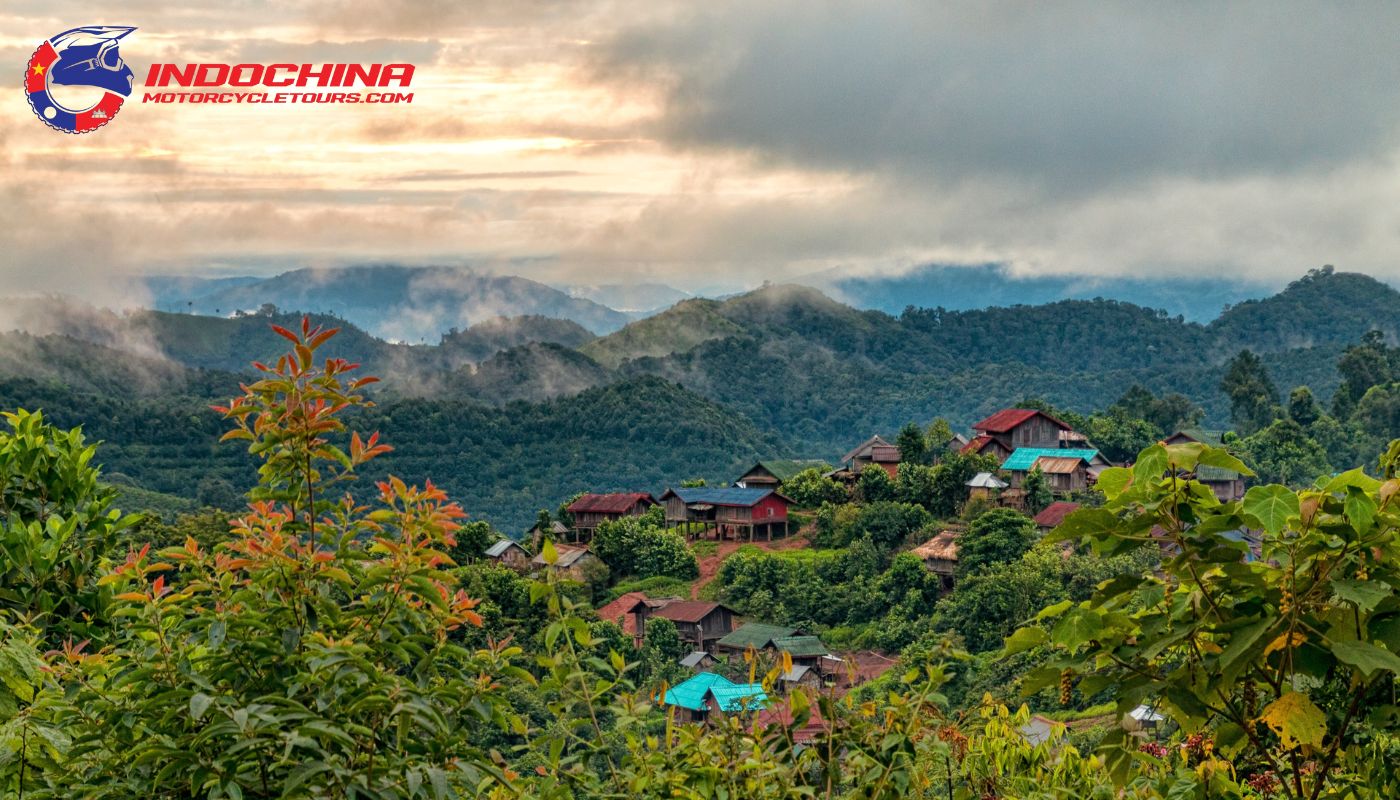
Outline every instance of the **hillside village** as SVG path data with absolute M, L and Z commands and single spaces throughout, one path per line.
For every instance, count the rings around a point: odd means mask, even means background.
M 1045 410 L 1007 407 L 974 424 L 966 436 L 935 425 L 912 449 L 920 451 L 909 460 L 900 445 L 874 434 L 831 463 L 807 459 L 767 459 L 755 463 L 726 486 L 677 486 L 657 496 L 641 491 L 578 494 L 553 515 L 543 511 L 522 542 L 503 537 L 485 549 L 484 558 L 527 574 L 550 570 L 565 581 L 606 586 L 612 565 L 593 551 L 594 539 L 630 524 L 649 523 L 680 535 L 691 549 L 707 548 L 705 560 L 718 561 L 743 546 L 789 550 L 812 547 L 814 504 L 829 508 L 840 502 L 872 502 L 910 480 L 915 471 L 954 465 L 969 474 L 957 492 L 956 517 L 930 529 L 933 535 L 906 548 L 923 565 L 939 597 L 956 591 L 960 541 L 969 519 L 997 508 L 1030 521 L 1039 535 L 1049 533 L 1080 507 L 1101 502 L 1094 486 L 1105 469 L 1116 466 L 1084 434 Z M 792 714 L 782 699 L 793 686 L 842 693 L 880 675 L 895 663 L 894 654 L 837 650 L 810 628 L 744 614 L 719 599 L 700 599 L 715 569 L 703 571 L 686 596 L 630 589 L 597 606 L 597 618 L 617 625 L 638 653 L 646 649 L 648 628 L 663 624 L 680 649 L 673 653 L 675 684 L 665 691 L 661 703 L 683 709 L 685 720 L 704 721 L 712 715 L 758 712 L 765 720 Z M 1201 465 L 1190 475 L 1224 502 L 1244 496 L 1244 475 L 1232 469 Z M 1221 433 L 1194 428 L 1172 432 L 1162 443 L 1221 446 Z M 769 691 L 753 679 L 755 664 L 780 665 Z M 822 722 L 817 715 L 798 736 L 818 736 Z M 1037 716 L 1031 727 L 1048 723 Z

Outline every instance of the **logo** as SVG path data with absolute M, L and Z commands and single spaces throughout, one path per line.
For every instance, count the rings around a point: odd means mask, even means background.
M 31 57 L 25 73 L 24 86 L 31 106 L 37 117 L 52 129 L 74 134 L 87 133 L 111 122 L 133 89 L 133 72 L 122 59 L 119 50 L 119 41 L 136 29 L 128 26 L 89 26 L 72 29 L 54 36 L 41 44 Z

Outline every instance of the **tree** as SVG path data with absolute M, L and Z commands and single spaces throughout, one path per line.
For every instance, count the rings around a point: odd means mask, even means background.
M 947 455 L 950 447 L 955 441 L 953 429 L 946 419 L 939 417 L 933 420 L 928 427 L 926 435 L 927 449 L 933 463 L 939 463 Z
M 907 463 L 915 465 L 927 464 L 930 456 L 928 443 L 921 428 L 915 422 L 909 422 L 900 431 L 896 438 L 896 445 L 899 450 L 901 463 Z
M 121 638 L 98 655 L 70 643 L 56 663 L 69 687 L 54 713 L 73 738 L 64 766 L 43 776 L 52 796 L 215 796 L 252 798 L 350 796 L 410 797 L 406 776 L 440 786 L 442 795 L 473 790 L 485 776 L 475 767 L 451 767 L 489 763 L 472 738 L 500 711 L 500 697 L 477 680 L 481 674 L 502 674 L 514 652 L 507 647 L 467 651 L 448 634 L 460 626 L 480 626 L 474 601 L 458 590 L 444 555 L 464 513 L 429 482 L 417 488 L 391 476 L 377 485 L 377 501 L 363 505 L 331 492 L 389 447 L 346 428 L 340 414 L 366 403 L 350 363 L 332 357 L 317 365 L 315 351 L 335 334 L 304 322 L 299 333 L 277 328 L 295 347 L 220 411 L 233 426 L 226 438 L 244 440 L 262 464 L 250 509 L 232 523 L 229 540 L 210 551 L 192 539 L 160 552 L 136 551 L 100 582 L 113 588 L 125 622 Z
M 456 563 L 464 564 L 479 560 L 488 548 L 503 536 L 488 523 L 483 521 L 474 521 L 463 524 L 455 534 L 456 543 L 448 550 L 449 554 Z
M 1277 390 L 1258 356 L 1248 350 L 1243 350 L 1227 364 L 1220 388 L 1230 398 L 1233 424 L 1242 436 L 1247 436 L 1269 425 L 1279 415 Z
M 1349 419 L 1362 398 L 1371 387 L 1387 384 L 1400 379 L 1400 348 L 1391 348 L 1386 345 L 1384 334 L 1376 329 L 1365 334 L 1359 344 L 1348 346 L 1337 363 L 1337 370 L 1343 379 L 1333 396 L 1333 413 L 1340 421 Z
M 1307 428 L 1323 416 L 1322 410 L 1308 386 L 1299 386 L 1292 390 L 1289 397 L 1288 417 L 1302 427 Z
M 998 466 L 996 459 L 989 456 L 977 454 L 950 453 L 935 469 L 933 476 L 933 493 L 928 502 L 928 511 L 941 518 L 947 518 L 956 515 L 960 507 L 966 502 L 970 491 L 966 483 L 978 473 L 995 471 Z
M 1147 530 L 1175 553 L 1158 568 L 1129 580 L 1104 582 L 1084 601 L 1050 606 L 1038 616 L 1046 622 L 1018 630 L 1007 642 L 1007 655 L 1041 645 L 1052 647 L 1055 657 L 1023 681 L 1026 694 L 1048 686 L 1115 687 L 1120 715 L 1137 698 L 1161 698 L 1159 709 L 1187 732 L 1198 732 L 1243 773 L 1277 776 L 1273 788 L 1289 798 L 1343 797 L 1372 779 L 1341 766 L 1361 755 L 1359 743 L 1400 734 L 1400 720 L 1374 711 L 1391 703 L 1395 676 L 1400 673 L 1400 629 L 1394 625 L 1400 580 L 1400 523 L 1395 476 L 1400 459 L 1400 442 L 1395 442 L 1382 461 L 1382 482 L 1356 469 L 1316 481 L 1315 488 L 1297 491 L 1278 484 L 1252 486 L 1241 501 L 1221 502 L 1204 486 L 1178 478 L 1204 464 L 1250 473 L 1247 467 L 1225 451 L 1197 444 L 1155 445 L 1139 455 L 1132 469 L 1112 468 L 1099 478 L 1106 505 L 1072 514 L 1054 535 L 1106 555 L 1138 548 Z M 1137 744 L 1115 729 L 1099 745 L 1111 772 L 1120 783 L 1130 774 Z M 1242 528 L 1258 532 L 1258 558 L 1245 563 L 1251 547 L 1236 534 Z
M 1036 466 L 1028 473 L 1023 485 L 1027 510 L 1032 514 L 1037 514 L 1053 502 L 1053 495 L 1043 472 Z
M 42 412 L 4 413 L 7 430 L 0 430 L 0 607 L 15 612 L 21 619 L 44 632 L 44 638 L 52 647 L 67 639 L 105 641 L 112 594 L 99 580 L 123 530 L 138 522 L 136 516 L 124 516 L 113 507 L 118 491 L 99 482 L 100 472 L 92 463 L 96 448 L 86 442 L 81 429 L 63 430 L 45 422 Z
M 1319 443 L 1313 440 L 1299 424 L 1290 419 L 1281 419 L 1241 441 L 1241 446 L 1249 463 L 1263 480 L 1287 484 L 1297 484 L 1331 471 L 1325 451 Z
M 653 518 L 629 516 L 601 523 L 595 531 L 592 546 L 593 553 L 605 562 L 615 574 L 641 577 L 664 576 L 686 580 L 699 577 L 698 561 L 679 531 L 659 527 Z
M 926 507 L 933 503 L 937 488 L 936 478 L 937 472 L 935 467 L 901 461 L 896 472 L 896 487 L 895 496 L 900 502 L 916 504 Z
M 816 468 L 809 468 L 798 473 L 783 483 L 782 493 L 800 508 L 816 508 L 827 502 L 836 503 L 844 502 L 848 497 L 847 490 L 834 480 L 825 476 Z
M 958 539 L 958 574 L 960 578 L 973 574 L 995 564 L 1003 563 L 1019 559 L 1036 541 L 1039 534 L 1032 519 L 1017 511 L 1006 508 L 996 508 L 978 517 Z
M 866 466 L 861 473 L 858 481 L 857 490 L 862 500 L 868 503 L 891 501 L 896 497 L 896 485 L 887 472 L 880 466 L 872 464 Z

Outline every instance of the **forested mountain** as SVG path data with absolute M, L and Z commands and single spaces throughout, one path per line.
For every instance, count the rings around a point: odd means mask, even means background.
M 1400 294 L 1365 276 L 1317 270 L 1272 298 L 1240 305 L 1206 326 L 1115 300 L 1082 300 L 981 310 L 909 309 L 899 316 L 850 308 L 804 286 L 771 286 L 723 301 L 693 298 L 599 339 L 571 321 L 532 316 L 489 320 L 446 334 L 438 345 L 394 345 L 331 317 L 313 316 L 314 323 L 341 327 L 334 353 L 385 379 L 374 390 L 376 419 L 424 426 L 396 438 L 423 449 L 417 456 L 387 459 L 454 482 L 458 496 L 479 502 L 472 509 L 509 525 L 528 521 L 533 506 L 585 488 L 662 488 L 697 473 L 728 481 L 728 468 L 760 456 L 833 458 L 872 433 L 892 434 L 908 421 L 945 417 L 958 429 L 999 408 L 1033 398 L 1074 413 L 1105 409 L 1135 385 L 1161 396 L 1179 392 L 1203 410 L 1205 425 L 1229 427 L 1232 405 L 1220 388 L 1228 360 L 1245 348 L 1253 350 L 1283 396 L 1302 384 L 1326 407 L 1339 383 L 1338 358 L 1369 329 L 1391 330 L 1400 316 Z M 225 318 L 143 311 L 121 315 L 49 300 L 23 304 L 19 325 L 47 324 L 50 335 L 6 334 L 0 360 L 0 399 L 5 407 L 41 407 L 63 425 L 86 424 L 114 468 L 140 487 L 190 497 L 228 494 L 241 463 L 235 451 L 213 447 L 216 429 L 197 409 L 233 394 L 251 359 L 268 360 L 286 348 L 270 325 L 296 326 L 301 314 L 283 311 Z M 1347 404 L 1358 405 L 1370 383 L 1353 381 Z M 1365 406 L 1367 420 L 1385 417 L 1375 400 Z
M 465 268 L 376 265 L 338 268 L 300 269 L 250 283 L 232 283 L 175 303 L 168 286 L 162 296 L 174 307 L 202 314 L 221 316 L 238 311 L 254 311 L 269 303 L 279 308 L 334 315 L 350 321 L 384 339 L 414 343 L 431 343 L 452 328 L 463 328 L 497 316 L 537 315 L 571 320 L 596 333 L 618 329 L 632 319 L 628 315 L 526 278 L 488 274 Z
M 1272 292 L 1267 285 L 1219 278 L 1133 278 L 1114 276 L 1038 276 L 1014 275 L 1002 264 L 968 266 L 924 265 L 899 275 L 852 276 L 840 269 L 801 277 L 797 282 L 815 287 L 854 307 L 876 309 L 896 315 L 909 306 L 969 310 L 993 306 L 1054 303 L 1062 300 L 1106 298 L 1164 310 L 1203 323 L 1215 318 L 1223 307 Z

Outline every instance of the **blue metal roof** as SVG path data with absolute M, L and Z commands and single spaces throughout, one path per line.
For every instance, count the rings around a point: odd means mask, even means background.
M 716 488 L 701 487 L 675 489 L 669 490 L 687 504 L 703 503 L 715 505 L 747 507 L 752 507 L 774 492 L 770 489 L 756 488 Z
M 1027 448 L 1023 447 L 1015 450 L 1001 465 L 1001 469 L 1011 471 L 1030 471 L 1037 460 L 1042 457 L 1065 458 L 1079 457 L 1090 464 L 1098 455 L 1098 451 L 1094 449 L 1046 448 Z

